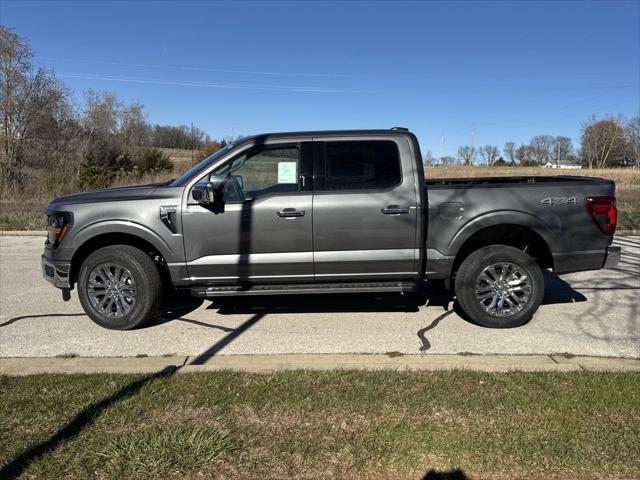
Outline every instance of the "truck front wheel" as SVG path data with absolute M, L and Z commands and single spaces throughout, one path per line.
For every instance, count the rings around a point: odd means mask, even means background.
M 537 310 L 542 300 L 544 292 L 544 279 L 540 267 L 532 257 L 514 247 L 503 245 L 491 245 L 477 250 L 469 255 L 462 263 L 456 274 L 455 283 L 455 294 L 460 307 L 469 318 L 483 326 L 493 328 L 508 328 L 520 326 L 529 321 Z
M 158 270 L 151 258 L 142 251 L 129 245 L 113 245 L 96 250 L 85 259 L 80 268 L 78 279 L 78 293 L 80 301 L 87 315 L 97 324 L 108 329 L 127 330 L 140 326 L 147 321 L 156 313 L 161 301 L 162 285 Z

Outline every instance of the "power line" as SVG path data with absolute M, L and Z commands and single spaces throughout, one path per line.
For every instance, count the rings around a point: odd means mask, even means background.
M 93 80 L 116 81 L 134 83 L 162 85 L 177 86 L 188 86 L 212 88 L 245 89 L 300 92 L 337 93 L 368 93 L 363 91 L 328 87 L 316 87 L 257 84 L 221 83 L 216 83 L 196 81 L 169 80 L 139 77 L 118 76 L 63 72 L 57 75 L 64 78 L 73 78 Z
M 238 70 L 217 68 L 199 67 L 191 67 L 167 65 L 160 65 L 131 63 L 93 60 L 77 60 L 64 58 L 37 56 L 35 58 L 43 60 L 94 64 L 143 68 L 166 69 L 193 71 L 246 74 L 257 75 L 289 76 L 308 77 L 349 77 L 345 74 L 331 73 L 311 73 L 289 72 L 258 71 L 246 70 Z

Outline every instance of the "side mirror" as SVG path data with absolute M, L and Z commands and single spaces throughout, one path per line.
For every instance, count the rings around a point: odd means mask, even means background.
M 215 192 L 219 192 L 223 191 L 224 187 L 227 182 L 229 178 L 229 175 L 218 175 L 212 174 L 211 176 L 210 174 L 209 182 L 212 186 Z
M 200 204 L 213 204 L 215 201 L 216 191 L 212 182 L 197 182 L 192 189 L 191 194 L 194 200 L 195 201 Z
M 208 205 L 216 203 L 216 200 L 222 198 L 223 191 L 226 183 L 229 177 L 228 175 L 211 175 L 209 181 L 197 182 L 192 189 L 191 194 L 194 200 L 200 204 L 204 205 Z

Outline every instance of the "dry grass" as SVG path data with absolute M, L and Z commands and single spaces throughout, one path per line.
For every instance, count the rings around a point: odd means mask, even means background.
M 619 229 L 640 229 L 640 169 L 593 169 L 559 170 L 534 167 L 475 167 L 445 166 L 443 167 L 425 167 L 426 178 L 443 178 L 497 176 L 528 176 L 569 175 L 592 176 L 607 178 L 616 182 L 616 194 L 620 213 Z M 56 196 L 72 193 L 79 189 L 76 185 L 63 175 L 54 173 L 47 176 L 40 172 L 30 172 L 25 188 L 19 190 L 2 185 L 0 199 L 0 230 L 36 230 L 45 228 L 44 208 L 47 202 Z M 191 151 L 179 149 L 162 149 L 171 159 L 175 166 L 172 172 L 152 173 L 140 176 L 134 175 L 127 175 L 120 177 L 114 182 L 114 186 L 164 182 L 178 176 L 191 166 Z
M 198 149 L 193 151 L 188 149 L 159 148 L 165 155 L 169 156 L 177 170 L 184 170 L 195 163 L 191 158 L 196 159 L 199 153 Z

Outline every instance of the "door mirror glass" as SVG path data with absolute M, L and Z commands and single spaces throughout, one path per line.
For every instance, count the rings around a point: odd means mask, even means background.
M 200 182 L 196 183 L 192 189 L 191 194 L 194 201 L 202 205 L 206 205 L 213 204 L 216 198 L 216 190 L 214 187 L 214 183 L 209 181 L 210 182 Z
M 224 190 L 225 185 L 229 178 L 229 175 L 224 175 L 210 174 L 209 184 L 210 182 L 215 193 L 218 193 Z

